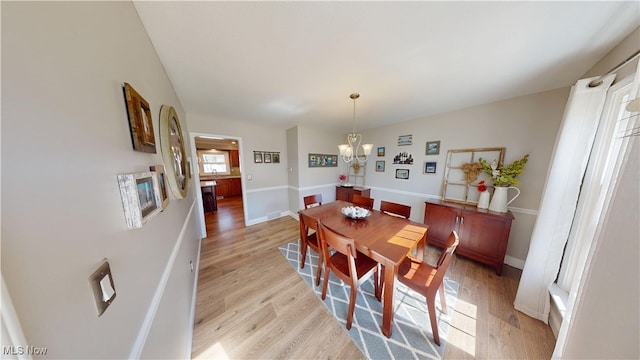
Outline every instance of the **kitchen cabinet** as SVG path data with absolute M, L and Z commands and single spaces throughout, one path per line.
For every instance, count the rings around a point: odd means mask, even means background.
M 234 167 L 236 168 L 240 166 L 239 161 L 239 151 L 237 150 L 230 150 L 229 153 L 230 160 L 231 166 L 233 169 Z
M 238 196 L 242 195 L 241 178 L 216 178 L 217 187 L 216 192 L 218 196 Z
M 354 187 L 348 187 L 336 186 L 336 200 L 341 200 L 351 202 L 353 198 L 353 194 L 357 194 L 366 197 L 370 197 L 370 188 Z
M 443 248 L 447 239 L 452 230 L 457 231 L 460 241 L 456 253 L 460 255 L 490 266 L 494 268 L 497 275 L 501 275 L 512 221 L 514 217 L 511 212 L 499 213 L 478 209 L 474 206 L 446 202 L 439 200 L 427 200 L 425 206 L 424 223 L 430 227 L 427 233 L 427 242 Z
M 231 194 L 237 196 L 242 195 L 241 179 L 239 178 L 232 178 L 231 185 Z

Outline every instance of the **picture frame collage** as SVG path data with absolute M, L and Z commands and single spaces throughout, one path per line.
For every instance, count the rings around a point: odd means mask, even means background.
M 308 153 L 308 168 L 323 167 L 338 167 L 338 155 L 330 154 L 320 154 Z
M 189 160 L 185 151 L 181 128 L 177 115 L 171 106 L 162 105 L 160 113 L 160 130 L 159 134 L 161 138 L 170 132 L 174 137 L 164 139 L 167 145 L 163 147 L 161 142 L 163 161 L 167 162 L 164 149 L 167 146 L 173 146 L 173 155 L 178 148 L 179 157 L 172 156 L 169 162 L 180 161 L 167 169 L 172 171 L 168 172 L 163 164 L 150 165 L 148 171 L 120 174 L 116 176 L 118 183 L 126 225 L 128 229 L 135 229 L 140 227 L 158 214 L 166 209 L 169 203 L 169 192 L 171 192 L 179 199 L 186 197 L 187 184 L 190 178 Z M 157 153 L 153 118 L 149 104 L 130 84 L 125 82 L 122 87 L 126 107 L 133 150 L 148 153 Z M 163 124 L 167 126 L 173 125 L 171 129 L 163 129 Z M 172 170 L 179 165 L 180 172 Z M 171 122 L 167 120 L 170 114 Z M 183 185 L 178 189 L 178 183 Z
M 280 163 L 280 152 L 262 151 L 254 151 L 254 163 L 271 163 L 276 164 Z
M 441 140 L 436 141 L 427 141 L 425 144 L 425 156 L 440 155 Z M 413 165 L 413 158 L 408 152 L 403 151 L 393 158 L 393 164 L 400 165 Z M 423 163 L 423 174 L 437 174 L 437 162 L 425 160 Z M 409 135 L 399 135 L 397 145 L 400 146 L 404 146 L 413 145 L 413 135 L 409 134 Z M 410 169 L 396 169 L 395 174 L 395 178 L 405 180 L 409 179 Z M 386 164 L 386 160 L 375 160 L 375 172 L 385 172 Z M 386 148 L 382 146 L 377 148 L 377 157 L 384 157 L 386 153 Z M 405 153 L 409 155 L 406 156 L 407 160 L 398 161 L 398 157 L 403 157 Z

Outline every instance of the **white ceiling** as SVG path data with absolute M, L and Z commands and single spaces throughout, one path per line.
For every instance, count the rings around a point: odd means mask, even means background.
M 354 91 L 362 94 L 356 105 L 356 128 L 361 130 L 571 85 L 627 35 L 640 25 L 640 2 L 479 2 L 225 2 L 139 1 L 135 5 L 185 111 L 215 118 L 288 128 L 299 124 L 345 132 L 352 128 L 353 102 L 348 95 Z

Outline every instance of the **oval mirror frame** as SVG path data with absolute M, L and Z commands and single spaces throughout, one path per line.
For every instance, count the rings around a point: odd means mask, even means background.
M 172 106 L 162 105 L 160 112 L 160 142 L 165 170 L 168 180 L 170 190 L 176 198 L 181 199 L 186 198 L 189 179 L 189 173 L 187 165 L 187 156 L 185 150 L 185 144 L 179 119 L 175 110 Z

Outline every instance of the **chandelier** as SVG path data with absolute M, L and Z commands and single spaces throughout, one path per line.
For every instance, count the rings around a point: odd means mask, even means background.
M 354 158 L 360 163 L 363 164 L 367 161 L 369 155 L 373 147 L 373 144 L 361 144 L 362 138 L 361 134 L 356 133 L 355 126 L 356 99 L 358 99 L 360 95 L 357 93 L 352 93 L 350 96 L 354 103 L 353 108 L 353 117 L 352 132 L 347 137 L 348 144 L 342 144 L 337 146 L 344 162 L 351 163 Z M 362 148 L 362 154 L 358 153 L 361 146 Z

